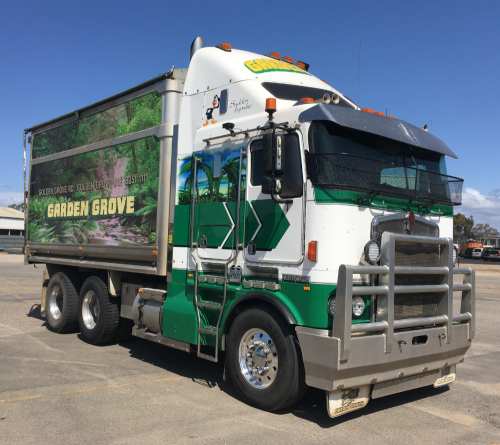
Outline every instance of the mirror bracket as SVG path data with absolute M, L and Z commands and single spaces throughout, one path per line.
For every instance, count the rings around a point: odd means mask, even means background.
M 276 197 L 273 190 L 271 194 L 270 194 L 272 199 L 275 203 L 282 204 L 286 204 L 288 205 L 293 204 L 293 200 L 291 199 L 284 199 L 276 198 Z

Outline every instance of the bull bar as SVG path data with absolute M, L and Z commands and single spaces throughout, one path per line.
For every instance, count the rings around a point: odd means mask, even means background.
M 453 241 L 449 238 L 415 236 L 384 232 L 381 238 L 381 258 L 379 266 L 363 266 L 341 265 L 339 269 L 336 295 L 335 314 L 331 331 L 297 326 L 296 330 L 302 350 L 308 385 L 329 391 L 359 385 L 378 383 L 437 370 L 463 361 L 463 356 L 468 349 L 475 332 L 475 272 L 473 268 L 457 268 L 453 266 Z M 436 316 L 394 320 L 394 298 L 395 294 L 438 292 L 437 311 Z M 439 266 L 433 267 L 395 266 L 396 242 L 440 245 Z M 376 321 L 352 324 L 352 298 L 357 295 L 378 295 Z M 440 275 L 439 284 L 395 285 L 395 277 L 399 274 Z M 380 276 L 380 285 L 362 286 L 353 286 L 353 276 L 361 273 Z M 453 314 L 453 291 L 462 291 L 460 313 Z M 453 275 L 463 275 L 463 284 L 453 284 Z M 426 336 L 426 343 L 416 345 L 413 341 L 418 336 Z

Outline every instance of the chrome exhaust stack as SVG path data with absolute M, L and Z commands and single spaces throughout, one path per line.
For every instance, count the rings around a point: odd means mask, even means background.
M 190 52 L 190 60 L 191 60 L 194 54 L 194 53 L 200 49 L 205 47 L 205 42 L 200 35 L 198 37 L 194 39 L 191 45 Z

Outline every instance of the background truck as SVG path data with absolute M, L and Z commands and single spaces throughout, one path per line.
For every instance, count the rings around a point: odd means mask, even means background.
M 299 401 L 308 385 L 325 390 L 329 415 L 337 416 L 365 406 L 368 400 L 427 385 L 441 386 L 454 382 L 456 367 L 470 346 L 475 330 L 474 269 L 454 267 L 457 253 L 452 244 L 453 206 L 460 204 L 463 180 L 446 175 L 445 157 L 455 155 L 440 139 L 406 122 L 358 106 L 324 82 L 309 73 L 309 64 L 272 52 L 264 56 L 231 48 L 229 43 L 206 49 L 201 37 L 192 42 L 190 68 L 173 70 L 113 97 L 25 130 L 31 147 L 25 264 L 45 263 L 41 310 L 53 332 L 81 331 L 83 339 L 94 344 L 110 342 L 128 321 L 133 335 L 216 361 L 224 354 L 226 372 L 243 400 L 265 410 L 278 410 Z M 453 307 L 453 290 L 462 292 L 460 307 Z M 453 282 L 454 273 L 464 277 L 459 284 Z
M 459 255 L 464 256 L 467 249 L 483 248 L 483 243 L 477 241 L 469 240 L 459 244 Z

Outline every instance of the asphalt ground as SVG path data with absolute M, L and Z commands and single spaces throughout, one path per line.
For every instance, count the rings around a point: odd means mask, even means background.
M 500 444 L 500 328 L 500 274 L 477 273 L 477 334 L 463 364 L 458 366 L 457 381 L 448 388 L 436 389 L 429 387 L 370 401 L 366 408 L 335 419 L 328 418 L 324 392 L 311 387 L 300 404 L 276 413 L 267 413 L 248 406 L 238 399 L 230 383 L 223 380 L 223 365 L 205 361 L 187 353 L 132 337 L 118 344 L 97 347 L 84 343 L 77 334 L 56 334 L 49 331 L 39 309 L 42 267 L 23 266 L 21 256 L 0 255 L 0 444 L 160 444 L 256 443 L 347 444 Z
M 478 259 L 474 258 L 470 259 L 469 258 L 467 259 L 463 257 L 459 257 L 459 262 L 461 266 L 463 265 L 468 267 L 468 265 L 499 265 L 500 267 L 500 261 L 498 260 L 491 260 L 485 261 L 482 258 Z

